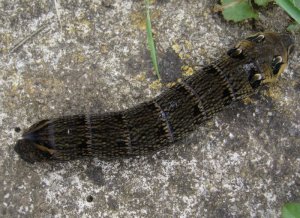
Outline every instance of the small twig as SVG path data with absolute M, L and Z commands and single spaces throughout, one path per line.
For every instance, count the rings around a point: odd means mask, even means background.
M 10 49 L 9 54 L 10 54 L 15 51 L 22 46 L 29 40 L 45 29 L 49 24 L 49 22 L 48 22 L 44 24 L 40 27 L 34 32 L 26 37 L 22 40 L 18 42 Z

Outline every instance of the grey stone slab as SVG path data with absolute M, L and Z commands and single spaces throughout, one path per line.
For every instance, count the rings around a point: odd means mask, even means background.
M 104 161 L 96 158 L 63 163 L 41 163 L 30 165 L 21 160 L 12 148 L 21 134 L 16 128 L 23 130 L 40 119 L 83 113 L 98 113 L 124 109 L 150 99 L 162 91 L 155 84 L 156 77 L 153 71 L 146 44 L 143 1 L 123 1 L 119 0 L 101 1 L 33 1 L 1 0 L 0 5 L 0 149 L 1 217 L 279 217 L 281 207 L 285 202 L 299 201 L 300 137 L 300 56 L 297 48 L 288 68 L 278 83 L 271 87 L 261 90 L 259 94 L 252 96 L 248 104 L 242 102 L 234 104 L 195 131 L 191 136 L 171 147 L 152 156 L 124 160 Z M 225 21 L 220 15 L 211 11 L 216 1 L 190 1 L 167 0 L 157 2 L 151 7 L 153 24 L 160 62 L 164 77 L 169 82 L 176 80 L 181 74 L 181 66 L 205 65 L 218 56 L 240 38 L 262 29 L 283 32 L 290 20 L 282 10 L 274 5 L 260 11 L 262 20 L 237 24 Z M 16 49 L 12 50 L 15 44 L 33 33 L 44 25 L 44 29 L 32 36 Z

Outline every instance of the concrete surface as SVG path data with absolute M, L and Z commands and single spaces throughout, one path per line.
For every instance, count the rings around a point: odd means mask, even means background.
M 176 145 L 153 156 L 134 159 L 105 162 L 96 158 L 66 163 L 40 164 L 30 165 L 20 160 L 12 148 L 22 131 L 40 119 L 80 113 L 97 113 L 124 109 L 157 95 L 161 90 L 155 81 L 146 45 L 143 1 L 116 0 L 104 1 L 63 1 L 1 0 L 0 5 L 0 134 L 0 179 L 1 183 L 0 196 L 2 200 L 0 211 L 0 217 L 279 217 L 281 207 L 285 202 L 300 201 L 300 152 L 299 148 L 300 140 L 300 57 L 298 48 L 282 78 L 274 87 L 263 89 L 246 103 L 237 103 L 216 116 L 213 120 L 197 129 L 192 135 Z M 152 8 L 152 19 L 164 81 L 171 82 L 181 75 L 181 65 L 197 66 L 208 63 L 240 38 L 262 29 L 283 31 L 290 21 L 287 15 L 275 5 L 261 11 L 261 21 L 238 23 L 227 22 L 211 10 L 218 1 L 180 0 L 165 0 L 156 2 Z M 32 36 L 19 47 L 13 46 L 40 28 L 40 32 Z

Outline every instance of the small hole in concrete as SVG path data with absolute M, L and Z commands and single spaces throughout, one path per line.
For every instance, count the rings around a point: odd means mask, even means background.
M 93 196 L 89 195 L 88 197 L 87 195 L 87 202 L 92 202 L 93 200 Z
M 16 131 L 17 133 L 21 131 L 21 128 L 19 127 L 15 127 L 14 131 L 15 129 L 15 133 Z

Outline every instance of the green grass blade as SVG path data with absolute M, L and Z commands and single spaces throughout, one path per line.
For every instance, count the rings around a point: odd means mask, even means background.
M 159 80 L 161 80 L 161 78 L 158 67 L 157 60 L 155 45 L 153 38 L 152 31 L 151 21 L 150 16 L 149 4 L 149 0 L 145 0 L 146 8 L 146 22 L 147 40 L 148 46 L 149 48 L 152 61 L 152 63 L 154 67 L 156 74 Z
M 276 3 L 281 7 L 293 18 L 300 24 L 300 8 L 293 4 L 292 1 L 293 0 L 276 0 Z

